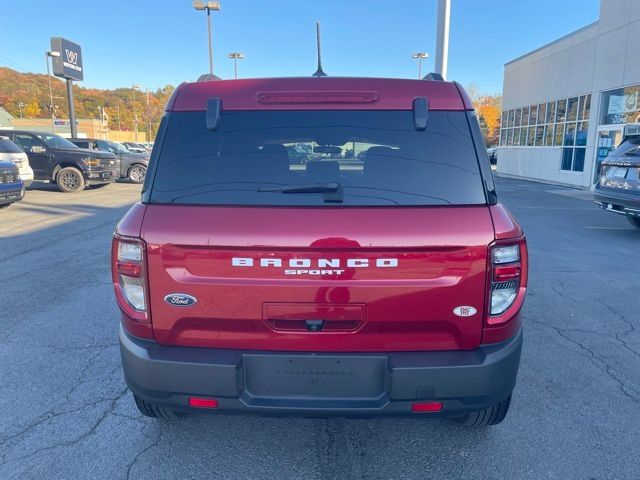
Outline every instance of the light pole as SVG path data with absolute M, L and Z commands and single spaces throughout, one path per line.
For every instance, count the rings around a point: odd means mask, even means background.
M 238 79 L 237 72 L 237 61 L 245 58 L 244 54 L 241 52 L 233 52 L 228 54 L 229 58 L 234 60 L 234 79 Z
M 45 51 L 45 59 L 46 63 L 48 80 L 50 101 L 49 108 L 51 117 L 52 127 L 52 133 L 55 133 L 55 120 L 53 100 L 52 87 L 50 70 L 49 63 L 49 57 L 60 57 L 60 52 L 52 51 Z
M 23 111 L 24 103 L 22 102 L 20 102 L 17 104 L 19 109 L 20 114 L 20 118 L 23 118 Z
M 416 52 L 412 54 L 412 58 L 418 60 L 418 79 L 422 78 L 421 72 L 422 60 L 428 58 L 430 54 L 423 52 Z
M 137 142 L 138 140 L 138 121 L 137 114 L 135 106 L 135 92 L 140 89 L 140 85 L 138 84 L 133 84 L 132 87 L 132 106 L 134 117 L 134 141 Z
M 448 61 L 449 33 L 450 20 L 451 0 L 438 0 L 437 22 L 436 41 L 435 72 L 441 74 L 445 81 L 447 77 Z
M 194 0 L 192 4 L 194 9 L 201 11 L 206 9 L 207 15 L 208 41 L 209 52 L 209 56 L 210 74 L 214 75 L 213 62 L 212 34 L 211 18 L 209 13 L 212 11 L 220 11 L 220 1 L 204 1 Z

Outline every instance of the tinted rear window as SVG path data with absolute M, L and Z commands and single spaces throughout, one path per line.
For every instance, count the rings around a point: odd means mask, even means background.
M 7 139 L 0 139 L 0 153 L 23 153 L 23 152 L 16 144 L 11 141 Z
M 223 112 L 218 130 L 207 131 L 204 112 L 173 112 L 170 117 L 150 195 L 150 203 L 231 205 L 289 205 L 293 206 L 326 205 L 323 193 L 284 193 L 264 190 L 299 186 L 339 184 L 342 190 L 342 205 L 353 206 L 386 205 L 478 205 L 486 202 L 477 159 L 465 112 L 430 111 L 427 131 L 415 131 L 412 111 L 250 111 L 246 112 Z

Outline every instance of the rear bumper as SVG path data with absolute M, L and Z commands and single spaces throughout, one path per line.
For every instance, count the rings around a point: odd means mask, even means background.
M 507 342 L 482 346 L 472 351 L 325 354 L 269 352 L 162 346 L 154 342 L 130 336 L 120 327 L 120 345 L 125 379 L 132 392 L 146 401 L 167 406 L 177 411 L 199 411 L 277 415 L 332 416 L 410 415 L 412 403 L 418 401 L 443 401 L 443 411 L 428 414 L 435 416 L 459 416 L 465 413 L 484 409 L 507 398 L 515 386 L 522 345 L 522 331 Z M 216 398 L 219 407 L 213 411 L 188 407 L 189 396 Z M 281 388 L 298 390 L 284 395 L 277 391 Z M 283 362 L 289 362 L 294 368 L 282 370 Z M 294 367 L 300 364 L 315 367 L 302 369 Z M 335 366 L 327 370 L 327 363 Z M 352 375 L 347 380 L 342 375 Z
M 613 192 L 598 190 L 594 191 L 594 201 L 596 205 L 608 212 L 627 215 L 631 216 L 640 217 L 640 196 L 621 192 Z

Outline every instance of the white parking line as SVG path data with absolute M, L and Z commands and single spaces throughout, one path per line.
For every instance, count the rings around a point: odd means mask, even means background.
M 634 230 L 633 228 L 621 227 L 616 227 L 596 226 L 587 226 L 584 228 L 590 229 L 594 229 L 613 230 Z

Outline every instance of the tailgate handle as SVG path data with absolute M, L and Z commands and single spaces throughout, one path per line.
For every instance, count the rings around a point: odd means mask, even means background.
M 312 319 L 305 320 L 305 322 L 307 331 L 312 332 L 318 332 L 323 330 L 324 326 L 324 320 Z

